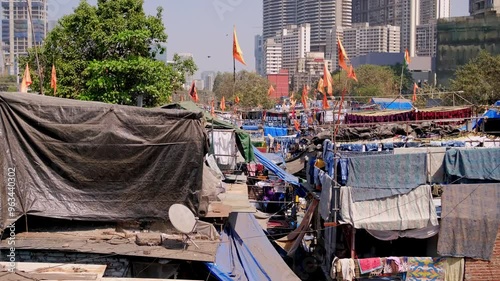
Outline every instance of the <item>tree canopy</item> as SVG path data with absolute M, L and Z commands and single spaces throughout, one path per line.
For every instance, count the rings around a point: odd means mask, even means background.
M 158 8 L 156 16 L 147 16 L 143 9 L 143 0 L 97 0 L 97 6 L 93 6 L 82 0 L 73 13 L 60 19 L 57 25 L 48 35 L 43 45 L 37 49 L 42 73 L 44 94 L 54 94 L 50 87 L 51 67 L 55 65 L 57 72 L 57 91 L 55 95 L 60 97 L 90 100 L 129 105 L 135 105 L 138 97 L 142 96 L 144 106 L 154 106 L 169 102 L 172 93 L 181 88 L 185 80 L 185 74 L 192 74 L 198 69 L 192 60 L 181 60 L 178 56 L 174 56 L 174 63 L 168 65 L 164 62 L 155 60 L 156 56 L 166 51 L 162 46 L 168 38 L 162 20 L 162 8 Z M 33 83 L 31 87 L 35 91 L 40 91 L 37 64 L 35 58 L 35 50 L 31 50 L 22 63 L 29 63 L 32 70 Z
M 267 79 L 262 77 L 255 73 L 245 71 L 241 71 L 236 74 L 236 82 L 234 82 L 233 73 L 218 73 L 214 81 L 213 90 L 218 101 L 223 97 L 225 98 L 226 102 L 233 102 L 237 96 L 240 100 L 239 106 L 246 108 L 253 108 L 261 106 L 266 109 L 272 108 L 274 103 L 268 96 L 268 90 L 270 85 Z
M 489 105 L 500 99 L 500 55 L 494 56 L 483 50 L 476 58 L 472 59 L 466 64 L 457 69 L 455 73 L 455 79 L 451 80 L 451 91 L 464 91 L 463 96 L 476 105 Z

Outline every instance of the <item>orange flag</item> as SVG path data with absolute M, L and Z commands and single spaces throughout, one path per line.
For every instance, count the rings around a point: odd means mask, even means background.
M 305 85 L 303 88 L 302 94 L 301 101 L 303 105 L 304 109 L 307 109 L 308 105 L 307 104 L 307 98 L 308 94 L 307 93 L 307 89 Z
M 244 65 L 246 65 L 245 60 L 244 62 L 243 54 L 238 42 L 236 32 L 236 30 L 234 26 L 233 33 L 233 58 L 238 61 Z
M 193 102 L 197 103 L 198 101 L 198 96 L 196 87 L 194 79 L 193 81 L 189 91 L 189 95 L 190 95 L 193 101 Z
M 413 93 L 412 102 L 416 102 L 417 100 L 417 91 L 419 88 L 417 84 L 415 83 L 414 82 Z
M 350 65 L 348 76 L 348 78 L 350 78 L 356 81 L 357 83 L 358 81 L 358 80 L 354 71 L 354 67 L 353 69 L 352 65 Z
M 56 69 L 54 63 L 52 67 L 51 78 L 51 82 L 50 87 L 54 89 L 54 95 L 56 94 L 57 86 L 57 82 Z
M 214 116 L 215 116 L 215 108 L 214 103 L 215 103 L 214 99 L 212 99 L 211 104 L 211 115 Z
M 223 96 L 221 100 L 221 102 L 220 107 L 222 111 L 225 111 L 225 107 L 226 109 L 225 104 L 225 97 Z
M 323 109 L 329 109 L 329 106 L 326 94 L 323 94 L 323 102 L 322 100 L 323 105 Z
M 28 87 L 32 84 L 32 82 L 31 78 L 28 64 L 27 63 L 20 87 L 20 92 L 25 93 L 29 92 L 28 91 Z
M 300 124 L 295 118 L 294 122 L 294 126 L 297 131 L 300 131 Z
M 325 87 L 324 84 L 323 78 L 320 78 L 320 80 L 318 82 L 317 90 L 322 93 L 325 94 L 324 87 Z
M 409 65 L 411 61 L 410 55 L 408 49 L 405 49 L 405 52 L 404 57 L 406 65 L 409 66 Z
M 341 42 L 340 38 L 339 38 L 337 43 L 338 47 L 338 63 L 341 68 L 347 71 L 348 71 L 347 65 L 345 60 L 348 59 L 346 52 Z
M 325 84 L 325 80 L 326 82 L 327 91 L 328 95 L 332 96 L 333 94 L 333 79 L 330 72 L 329 72 L 326 61 L 324 64 L 324 70 L 323 81 Z
M 239 97 L 237 95 L 235 98 L 235 103 L 237 103 L 237 105 L 240 101 Z
M 268 90 L 268 96 L 271 97 L 275 94 L 275 90 L 273 86 L 271 84 Z

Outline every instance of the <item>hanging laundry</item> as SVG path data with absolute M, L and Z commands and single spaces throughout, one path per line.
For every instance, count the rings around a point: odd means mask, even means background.
M 355 263 L 353 259 L 341 259 L 340 261 L 342 273 L 342 277 L 344 281 L 352 281 L 355 277 Z
M 358 261 L 360 269 L 360 273 L 362 274 L 366 274 L 378 269 L 382 268 L 383 266 L 380 258 L 366 258 L 364 259 L 358 259 Z

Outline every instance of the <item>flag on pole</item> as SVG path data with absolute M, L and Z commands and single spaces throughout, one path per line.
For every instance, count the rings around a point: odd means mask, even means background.
M 297 131 L 300 131 L 300 122 L 299 124 L 298 120 L 295 119 L 294 122 L 294 126 Z
M 214 118 L 215 114 L 215 107 L 214 105 L 215 101 L 216 100 L 212 99 L 211 104 L 211 114 Z
M 318 82 L 317 90 L 320 92 L 325 95 L 324 86 L 325 88 L 323 78 L 320 78 L 320 80 Z
M 193 81 L 189 91 L 189 95 L 190 95 L 193 101 L 193 102 L 197 103 L 198 101 L 198 96 L 196 87 L 194 79 Z
M 348 59 L 346 52 L 341 42 L 340 38 L 338 38 L 338 43 L 337 41 L 338 49 L 338 63 L 340 67 L 346 71 L 348 71 L 347 65 L 346 63 L 346 59 Z
M 225 97 L 223 96 L 220 103 L 220 107 L 222 111 L 225 111 L 226 107 L 225 106 Z
M 28 88 L 32 83 L 28 64 L 26 64 L 25 72 L 24 72 L 22 80 L 20 87 L 20 92 L 25 93 L 29 92 L 28 91 Z
M 244 62 L 243 54 L 238 42 L 236 32 L 236 30 L 234 26 L 233 33 L 233 58 L 238 61 L 244 65 L 246 65 L 245 60 Z
M 409 65 L 411 61 L 410 55 L 408 49 L 405 49 L 404 59 L 405 59 L 406 66 L 410 66 Z
M 354 69 L 352 65 L 350 65 L 348 76 L 348 78 L 350 78 L 356 81 L 357 83 L 358 81 L 358 80 L 354 71 Z
M 307 104 L 307 96 L 308 98 L 307 88 L 305 85 L 303 88 L 302 94 L 301 101 L 303 105 L 304 109 L 307 109 L 308 105 Z
M 412 102 L 416 102 L 417 100 L 417 91 L 419 88 L 417 84 L 415 83 L 414 82 L 413 93 Z
M 333 79 L 328 69 L 327 63 L 325 61 L 324 65 L 324 69 L 323 82 L 326 83 L 327 91 L 328 95 L 332 96 L 333 94 Z
M 273 86 L 271 84 L 268 90 L 268 96 L 271 97 L 275 94 L 275 90 Z
M 235 98 L 235 102 L 237 105 L 240 101 L 239 97 L 237 95 Z
M 52 67 L 51 78 L 51 83 L 50 85 L 53 90 L 54 88 L 54 95 L 56 94 L 57 86 L 57 82 L 56 69 L 54 63 Z
M 323 93 L 323 99 L 322 101 L 323 109 L 329 109 L 328 98 L 327 100 L 327 95 Z

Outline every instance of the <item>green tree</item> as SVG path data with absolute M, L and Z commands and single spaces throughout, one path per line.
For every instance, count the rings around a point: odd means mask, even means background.
M 60 19 L 57 26 L 49 33 L 43 45 L 37 49 L 39 56 L 44 92 L 51 95 L 50 80 L 52 63 L 56 65 L 58 82 L 56 96 L 62 97 L 131 105 L 135 105 L 138 97 L 142 96 L 144 106 L 155 106 L 169 101 L 172 93 L 181 88 L 186 73 L 192 74 L 198 69 L 192 60 L 181 60 L 177 55 L 171 65 L 155 60 L 156 55 L 161 54 L 166 50 L 161 45 L 168 40 L 162 20 L 162 9 L 158 7 L 156 16 L 147 16 L 143 9 L 143 0 L 98 0 L 97 6 L 92 6 L 82 0 L 73 13 Z M 40 90 L 38 72 L 34 49 L 32 49 L 22 63 L 29 63 L 32 69 L 33 84 L 32 88 L 36 91 Z
M 485 51 L 481 51 L 478 56 L 471 60 L 465 65 L 457 69 L 455 73 L 455 79 L 452 79 L 450 84 L 452 91 L 464 91 L 463 96 L 476 105 L 489 105 L 500 99 L 500 55 L 494 56 Z M 457 101 L 458 102 L 465 102 L 463 101 Z
M 403 91 L 401 91 L 403 95 L 409 95 L 413 93 L 413 87 L 414 81 L 408 67 L 406 65 L 403 70 L 403 65 L 404 64 L 398 63 L 397 64 L 390 66 L 390 67 L 393 72 L 395 77 L 397 77 L 398 87 L 398 91 L 401 84 L 401 75 L 402 71 L 403 71 L 402 90 Z
M 267 79 L 264 78 L 255 73 L 245 71 L 241 71 L 236 74 L 236 81 L 234 81 L 233 73 L 218 73 L 214 81 L 213 90 L 218 101 L 224 96 L 226 101 L 230 103 L 234 101 L 236 96 L 238 96 L 240 100 L 240 106 L 244 108 L 254 108 L 260 106 L 266 109 L 273 107 L 274 102 L 267 95 L 270 84 Z

